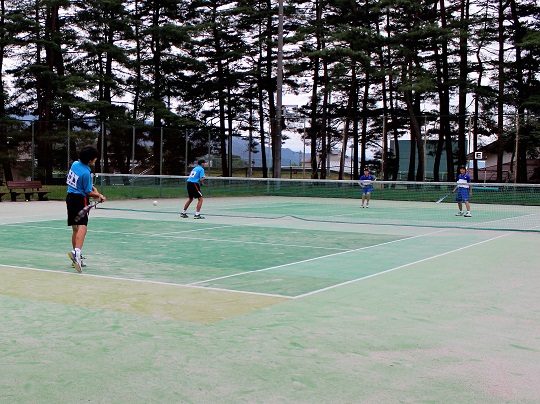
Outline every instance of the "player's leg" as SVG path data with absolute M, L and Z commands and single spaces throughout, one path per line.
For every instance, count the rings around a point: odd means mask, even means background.
M 200 215 L 200 211 L 202 207 L 203 202 L 203 198 L 202 196 L 198 198 L 198 202 L 196 208 L 196 212 L 194 216 L 194 219 L 204 219 L 204 217 Z
M 73 226 L 72 227 L 72 249 L 75 249 L 76 245 L 77 235 L 79 225 L 75 225 Z
M 371 193 L 369 190 L 367 193 L 366 191 L 366 208 L 369 208 L 370 197 Z
M 82 249 L 84 242 L 85 237 L 87 233 L 87 226 L 85 225 L 79 225 L 76 233 L 75 246 L 74 248 L 77 249 L 82 250 Z
M 194 199 L 190 196 L 188 200 L 186 202 L 184 206 L 183 210 L 180 215 L 182 218 L 186 218 L 188 217 L 187 213 L 187 209 L 188 209 L 190 205 L 193 200 Z
M 470 210 L 471 210 L 470 208 L 470 204 L 468 200 L 465 201 L 466 211 L 464 215 L 466 217 L 470 217 L 472 216 Z
M 457 211 L 456 216 L 462 216 L 464 213 L 462 209 L 462 202 L 458 202 L 458 213 Z
M 76 251 L 77 248 L 80 252 L 81 251 L 83 243 L 84 243 L 84 238 L 83 236 L 82 243 L 80 239 L 78 240 L 79 229 L 83 227 L 87 230 L 86 226 L 75 225 L 73 226 L 72 227 L 72 251 Z M 85 260 L 81 252 L 80 257 L 81 263 L 81 267 L 86 267 Z M 72 266 L 76 266 L 73 264 L 72 262 Z M 86 236 L 86 231 L 85 234 Z
M 88 216 L 84 215 L 77 223 L 76 218 L 79 211 L 87 205 L 87 200 L 84 195 L 68 193 L 66 200 L 68 215 L 68 225 L 72 227 L 72 250 L 68 252 L 68 255 L 72 261 L 73 265 L 80 274 L 82 271 L 81 249 L 84 242 L 84 238 L 86 234 L 88 220 Z
M 464 213 L 462 207 L 463 199 L 463 195 L 461 187 L 456 190 L 456 201 L 458 205 L 458 211 L 456 214 L 456 216 L 463 216 Z
M 194 198 L 192 198 L 190 197 L 186 202 L 184 206 L 184 212 L 188 209 L 190 205 Z
M 191 182 L 187 182 L 186 185 L 188 195 L 188 199 L 185 204 L 183 210 L 180 215 L 183 219 L 188 217 L 187 213 L 187 209 L 188 209 L 193 200 L 197 195 L 195 195 L 194 184 Z

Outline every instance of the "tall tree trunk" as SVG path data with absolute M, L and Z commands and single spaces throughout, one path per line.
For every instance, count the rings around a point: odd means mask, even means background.
M 503 157 L 504 149 L 504 89 L 505 85 L 504 58 L 505 37 L 504 16 L 505 2 L 503 5 L 503 0 L 499 0 L 498 5 L 498 40 L 499 44 L 498 51 L 498 88 L 497 111 L 498 116 L 497 119 L 497 182 L 502 182 Z
M 322 47 L 322 43 L 321 39 L 322 33 L 322 23 L 321 19 L 322 13 L 322 7 L 319 0 L 315 0 L 315 7 L 316 19 L 315 24 L 317 28 L 315 35 L 316 35 L 316 46 L 317 52 L 313 59 L 313 75 L 310 108 L 310 116 L 311 120 L 310 131 L 311 170 L 311 178 L 315 179 L 319 178 L 318 171 L 318 151 L 317 144 L 320 126 L 318 122 L 318 115 L 317 111 L 318 103 L 318 89 L 319 81 L 320 59 L 319 55 Z
M 367 166 L 367 162 L 366 153 L 368 141 L 367 137 L 368 115 L 367 111 L 368 109 L 369 91 L 370 83 L 369 70 L 366 69 L 364 88 L 364 93 L 362 99 L 361 138 L 360 140 L 361 144 L 360 171 L 363 173 Z
M 344 122 L 343 131 L 342 150 L 341 152 L 339 174 L 338 179 L 343 181 L 344 173 L 344 169 L 345 159 L 348 147 L 349 129 L 351 118 L 353 111 L 354 100 L 356 96 L 357 91 L 356 90 L 357 81 L 356 74 L 356 62 L 353 60 L 351 60 L 351 81 L 348 99 L 347 103 L 345 123 Z M 352 154 L 351 157 L 352 160 Z
M 275 153 L 276 145 L 275 143 L 277 130 L 276 119 L 276 107 L 274 95 L 276 90 L 276 84 L 273 78 L 273 39 L 272 41 L 273 25 L 272 18 L 270 15 L 267 20 L 266 31 L 267 35 L 266 42 L 266 67 L 265 71 L 266 77 L 266 82 L 268 85 L 267 91 L 268 99 L 269 114 L 268 118 L 270 123 L 269 135 L 271 140 L 272 148 L 272 162 L 275 163 Z M 267 0 L 266 4 L 267 10 L 272 10 L 272 4 L 271 0 Z M 272 171 L 274 172 L 274 168 L 272 165 Z
M 459 73 L 460 77 L 459 82 L 458 109 L 458 166 L 466 164 L 467 160 L 466 127 L 467 118 L 466 115 L 466 111 L 468 80 L 468 46 L 467 42 L 469 35 L 468 31 L 469 9 L 469 0 L 461 0 L 461 23 L 459 43 Z
M 323 94 L 322 113 L 320 125 L 321 143 L 321 158 L 320 162 L 321 166 L 321 172 L 320 179 L 327 179 L 327 168 L 329 165 L 330 151 L 331 145 L 327 136 L 327 131 L 329 120 L 328 114 L 329 102 L 329 98 L 331 94 L 328 72 L 328 64 L 325 56 L 323 59 Z M 324 42 L 322 48 L 324 51 Z
M 515 143 L 516 163 L 516 168 L 514 174 L 516 182 L 524 183 L 528 181 L 527 174 L 527 143 L 521 133 L 522 123 L 525 113 L 524 103 L 525 93 L 523 71 L 522 50 L 521 46 L 525 33 L 525 31 L 523 27 L 518 14 L 517 5 L 515 0 L 509 0 L 514 30 L 514 36 L 513 41 L 515 49 L 515 75 L 517 91 L 517 95 L 515 102 L 517 110 L 516 125 L 516 139 Z
M 3 120 L 6 116 L 6 94 L 4 84 L 4 78 L 3 74 L 5 45 L 8 39 L 6 34 L 3 28 L 5 23 L 5 0 L 0 0 L 0 119 Z M 13 181 L 13 176 L 11 166 L 9 162 L 8 155 L 9 150 L 6 146 L 5 155 L 0 153 L 0 164 L 6 181 Z M 5 124 L 0 124 L 0 143 L 2 146 L 2 150 L 4 150 L 4 146 L 8 144 L 7 133 L 7 128 Z M 0 181 L 1 183 L 1 176 Z
M 439 79 L 440 116 L 440 136 L 444 136 L 446 149 L 446 159 L 447 181 L 453 182 L 455 178 L 454 160 L 450 121 L 450 108 L 449 69 L 448 62 L 449 58 L 448 49 L 448 39 L 442 38 L 441 53 L 440 57 L 441 69 Z M 447 23 L 445 2 L 444 0 L 440 0 L 440 10 L 441 28 L 445 31 L 447 28 Z

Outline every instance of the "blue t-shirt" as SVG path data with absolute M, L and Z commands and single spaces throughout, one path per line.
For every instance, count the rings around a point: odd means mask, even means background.
M 197 165 L 199 166 L 194 167 L 190 174 L 188 180 L 187 178 L 187 182 L 188 182 L 200 183 L 200 179 L 204 178 L 204 169 L 201 165 Z
M 366 181 L 375 181 L 375 179 L 373 175 L 369 174 L 367 175 L 362 175 L 359 180 L 360 184 L 360 185 L 364 186 L 365 185 L 361 182 Z M 365 186 L 372 187 L 372 185 L 371 183 L 367 183 Z
M 80 194 L 86 196 L 93 188 L 91 174 L 91 169 L 88 165 L 84 164 L 80 161 L 75 161 L 72 165 L 66 179 L 66 183 L 68 186 L 67 193 L 73 193 Z
M 469 183 L 471 182 L 471 178 L 470 177 L 467 173 L 463 174 L 460 173 L 458 176 L 457 184 L 458 188 L 469 188 Z

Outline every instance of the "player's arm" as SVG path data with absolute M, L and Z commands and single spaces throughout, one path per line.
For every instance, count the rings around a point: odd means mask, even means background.
M 90 197 L 95 198 L 101 201 L 105 201 L 106 199 L 106 197 L 104 195 L 100 194 L 96 187 L 94 186 L 92 186 L 92 190 L 93 191 L 85 193 Z

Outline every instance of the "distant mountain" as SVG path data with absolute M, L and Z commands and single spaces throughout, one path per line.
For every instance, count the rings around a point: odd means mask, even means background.
M 297 165 L 302 165 L 302 152 L 297 152 L 287 148 L 282 148 L 282 159 L 281 157 L 282 166 Z M 247 162 L 249 158 L 248 142 L 240 138 L 235 137 L 233 140 L 233 155 L 239 156 Z M 254 162 L 254 167 L 262 167 L 262 156 L 259 145 L 257 148 L 258 153 L 252 153 L 252 159 Z M 272 154 L 271 147 L 266 147 L 267 165 L 272 166 Z M 306 152 L 306 157 L 310 159 L 310 154 Z

